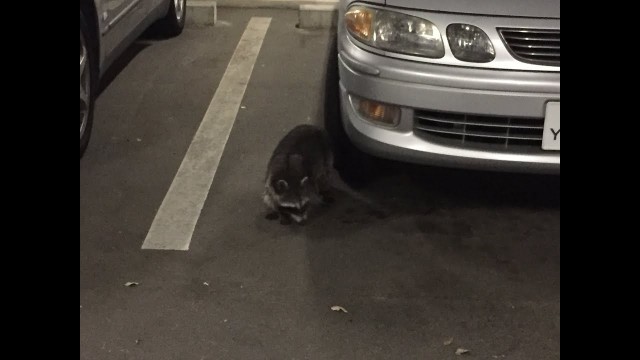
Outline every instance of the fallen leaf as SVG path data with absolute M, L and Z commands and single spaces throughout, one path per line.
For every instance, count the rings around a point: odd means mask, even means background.
M 140 284 L 137 282 L 128 282 L 124 284 L 124 286 L 129 287 L 134 287 Z
M 470 351 L 471 350 L 460 348 L 458 348 L 455 352 L 456 355 L 460 355 L 469 353 Z
M 348 313 L 348 311 L 344 308 L 340 306 L 336 306 L 338 305 L 334 306 L 331 306 L 331 310 L 336 311 L 341 311 L 345 313 Z
M 448 339 L 444 341 L 444 345 L 446 346 L 451 345 L 454 339 L 455 338 L 452 337 L 448 338 Z

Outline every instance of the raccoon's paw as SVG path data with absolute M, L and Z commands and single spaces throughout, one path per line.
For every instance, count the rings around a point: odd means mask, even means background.
M 265 219 L 270 220 L 270 221 L 275 220 L 279 218 L 279 216 L 278 212 L 273 211 L 275 212 L 270 212 L 265 215 Z

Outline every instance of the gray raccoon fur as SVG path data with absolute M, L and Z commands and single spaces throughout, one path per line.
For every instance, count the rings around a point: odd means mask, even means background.
M 270 217 L 279 216 L 282 223 L 288 223 L 292 220 L 298 223 L 306 221 L 309 205 L 317 200 L 328 201 L 327 192 L 330 186 L 329 180 L 333 166 L 333 157 L 328 139 L 323 129 L 310 125 L 299 125 L 294 128 L 279 142 L 272 155 L 268 164 L 263 199 L 271 211 Z

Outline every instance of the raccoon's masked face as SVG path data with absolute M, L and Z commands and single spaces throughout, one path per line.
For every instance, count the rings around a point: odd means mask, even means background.
M 306 213 L 313 191 L 312 185 L 308 177 L 305 176 L 301 179 L 290 177 L 286 179 L 281 178 L 273 181 L 272 186 L 278 198 L 277 202 L 280 209 L 297 216 L 304 217 Z

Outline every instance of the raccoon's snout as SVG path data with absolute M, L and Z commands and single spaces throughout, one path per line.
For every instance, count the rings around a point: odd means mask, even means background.
M 308 207 L 309 201 L 309 199 L 305 198 L 303 198 L 298 201 L 283 201 L 279 204 L 283 208 L 299 210 L 304 210 Z
M 296 202 L 283 202 L 285 201 L 281 202 L 279 206 L 282 208 L 287 209 L 293 209 L 298 210 L 301 208 L 300 203 Z
M 306 213 L 308 209 L 308 204 L 294 203 L 284 203 L 279 205 L 279 210 L 292 215 L 302 216 L 306 217 Z

